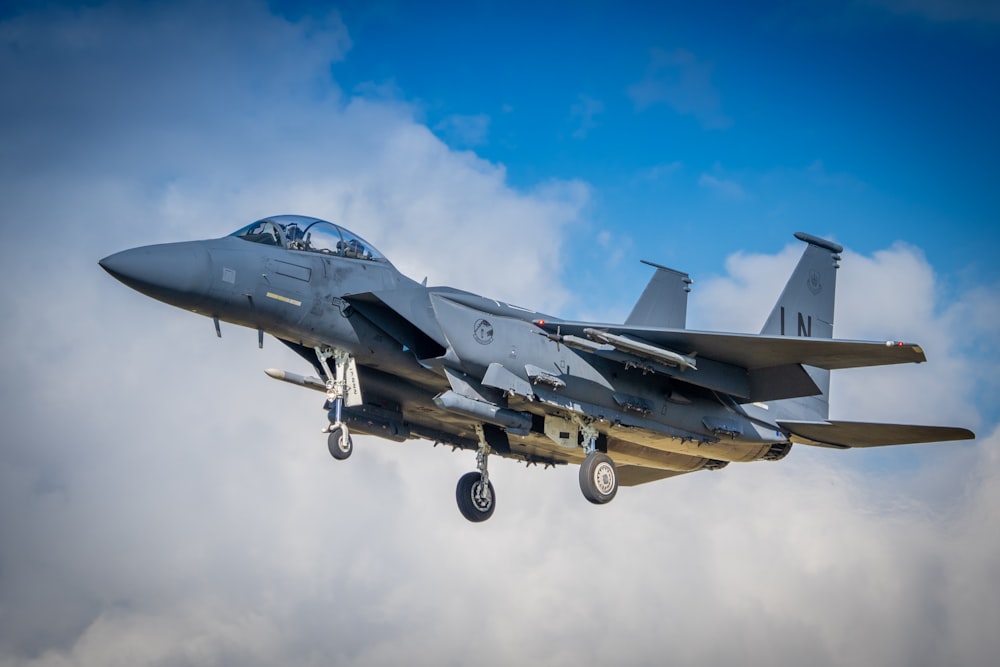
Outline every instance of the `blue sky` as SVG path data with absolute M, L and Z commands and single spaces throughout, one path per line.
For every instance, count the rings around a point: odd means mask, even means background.
M 472 3 L 465 7 L 358 3 L 341 11 L 351 29 L 352 49 L 331 71 L 347 91 L 383 83 L 417 105 L 428 126 L 454 148 L 466 148 L 505 167 L 511 184 L 525 188 L 549 178 L 581 179 L 594 186 L 590 222 L 631 239 L 690 271 L 702 257 L 716 264 L 734 246 L 752 251 L 771 249 L 797 227 L 832 235 L 864 252 L 902 238 L 921 246 L 949 273 L 972 270 L 971 280 L 998 278 L 996 264 L 978 252 L 985 244 L 995 251 L 999 136 L 995 127 L 1000 91 L 994 84 L 1000 65 L 995 11 L 985 5 L 965 18 L 943 20 L 875 3 L 697 3 L 660 3 L 659 8 L 593 2 L 571 9 L 557 3 L 540 9 L 516 4 Z M 729 243 L 705 244 L 706 231 L 724 229 Z
M 474 654 L 485 664 L 749 664 L 994 665 L 1000 648 L 1000 392 L 998 226 L 1000 11 L 993 2 L 918 0 L 709 4 L 523 3 L 208 3 L 188 2 L 7 3 L 0 10 L 0 254 L 6 280 L 0 282 L 0 424 L 0 665 L 327 664 L 466 664 Z M 475 465 L 470 455 L 421 442 L 391 443 L 359 436 L 350 462 L 332 462 L 319 432 L 326 415 L 312 394 L 268 379 L 262 369 L 310 370 L 280 344 L 224 323 L 220 341 L 210 320 L 162 305 L 123 287 L 97 267 L 98 258 L 138 245 L 222 236 L 258 218 L 283 212 L 333 219 L 371 241 L 405 273 L 569 317 L 623 320 L 650 276 L 642 258 L 688 271 L 695 280 L 687 322 L 698 329 L 757 331 L 803 249 L 791 235 L 800 229 L 844 244 L 836 314 L 836 337 L 919 342 L 927 364 L 834 373 L 831 402 L 833 418 L 968 426 L 976 441 L 843 452 L 797 446 L 781 463 L 739 464 L 620 491 L 613 503 L 594 508 L 580 498 L 575 467 L 544 470 L 491 460 L 499 507 L 489 523 L 472 526 L 454 508 L 454 482 Z

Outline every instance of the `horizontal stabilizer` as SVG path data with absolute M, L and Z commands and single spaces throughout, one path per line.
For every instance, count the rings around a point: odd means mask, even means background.
M 634 465 L 625 465 L 617 467 L 617 473 L 619 486 L 634 486 L 680 475 L 687 474 L 687 471 L 681 471 L 665 470 Z
M 777 425 L 791 433 L 793 442 L 839 448 L 871 447 L 975 439 L 975 434 L 968 429 L 953 427 L 910 425 L 841 421 L 789 421 L 779 420 Z

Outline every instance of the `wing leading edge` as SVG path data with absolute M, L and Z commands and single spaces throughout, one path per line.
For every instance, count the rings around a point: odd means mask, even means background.
M 587 329 L 628 337 L 690 357 L 705 358 L 750 370 L 795 364 L 804 364 L 830 370 L 909 363 L 919 363 L 927 361 L 922 348 L 916 344 L 897 341 L 864 341 L 693 331 L 685 330 L 546 320 L 537 324 L 547 330 L 585 337 Z

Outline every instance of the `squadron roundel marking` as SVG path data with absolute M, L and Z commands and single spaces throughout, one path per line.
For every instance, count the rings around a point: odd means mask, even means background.
M 822 290 L 822 285 L 820 275 L 816 270 L 810 270 L 807 282 L 807 286 L 811 293 L 815 295 L 820 293 Z
M 477 342 L 483 345 L 487 345 L 493 342 L 494 334 L 494 330 L 492 325 L 487 319 L 477 319 L 473 328 L 473 336 L 476 341 Z

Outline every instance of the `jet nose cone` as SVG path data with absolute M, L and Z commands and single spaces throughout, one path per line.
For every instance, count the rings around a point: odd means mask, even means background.
M 135 290 L 162 301 L 184 308 L 196 308 L 208 291 L 211 278 L 211 263 L 209 253 L 201 242 L 185 242 L 148 246 L 122 251 L 99 260 L 99 265 L 115 278 Z
M 132 249 L 119 252 L 99 260 L 99 265 L 112 276 L 124 282 L 128 280 L 137 273 L 133 265 L 138 264 L 135 259 L 138 254 L 137 249 Z

